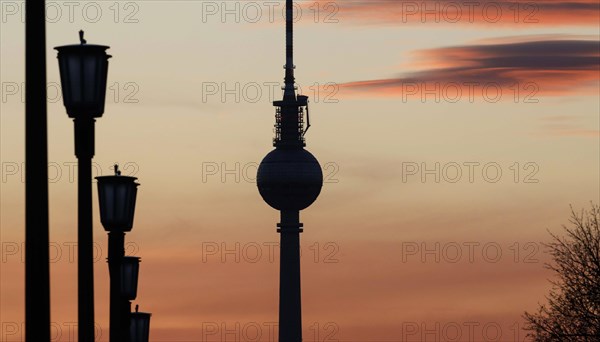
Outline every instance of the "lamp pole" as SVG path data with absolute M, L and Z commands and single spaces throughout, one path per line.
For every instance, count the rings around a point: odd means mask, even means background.
M 27 0 L 25 4 L 26 8 L 26 17 L 25 30 L 26 40 L 25 57 L 26 61 L 25 78 L 26 93 L 25 112 L 25 166 L 26 170 L 25 187 L 25 334 L 27 341 L 41 342 L 50 340 L 50 302 L 48 192 L 47 123 L 46 46 L 45 37 L 45 1 Z
M 79 341 L 94 341 L 95 337 L 94 328 L 94 291 L 93 256 L 93 233 L 92 210 L 92 176 L 91 165 L 94 152 L 94 127 L 95 119 L 88 117 L 74 119 L 75 131 L 75 151 L 78 161 L 78 301 Z
M 130 299 L 135 299 L 137 286 L 137 273 L 139 269 L 139 258 L 125 257 L 124 243 L 125 239 L 125 233 L 132 230 L 138 184 L 135 177 L 123 176 L 115 164 L 115 176 L 103 176 L 95 177 L 98 181 L 98 191 L 101 221 L 108 234 L 108 259 L 110 279 L 110 316 L 109 320 L 110 328 L 109 338 L 111 342 L 128 342 L 130 338 L 130 319 L 131 306 Z M 124 284 L 123 274 L 127 275 L 128 284 Z
M 83 31 L 79 31 L 80 44 L 57 47 L 64 104 L 70 118 L 74 119 L 75 137 L 75 154 L 78 160 L 78 333 L 79 341 L 91 342 L 95 340 L 94 311 L 93 233 L 92 206 L 92 176 L 91 165 L 94 154 L 94 130 L 95 118 L 102 116 L 104 110 L 108 61 L 111 56 L 104 53 L 108 46 L 88 45 L 83 36 Z
M 110 231 L 108 234 L 108 259 L 110 279 L 110 297 L 109 340 L 112 342 L 125 342 L 129 341 L 128 334 L 129 325 L 127 324 L 129 319 L 129 314 L 131 310 L 130 302 L 121 295 L 121 288 L 122 284 L 121 269 L 122 261 L 125 256 L 124 247 L 124 243 L 125 233 L 121 231 Z

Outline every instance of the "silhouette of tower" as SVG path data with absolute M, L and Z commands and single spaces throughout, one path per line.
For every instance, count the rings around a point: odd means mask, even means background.
M 265 156 L 258 169 L 257 184 L 260 193 L 265 202 L 275 209 L 280 210 L 281 218 L 277 231 L 281 234 L 280 253 L 280 291 L 279 314 L 279 342 L 302 342 L 300 270 L 300 234 L 303 230 L 299 218 L 299 212 L 312 204 L 320 194 L 323 182 L 322 170 L 317 160 L 311 153 L 304 149 L 305 145 L 304 113 L 306 112 L 307 122 L 307 130 L 310 126 L 307 96 L 296 95 L 293 56 L 293 13 L 292 0 L 286 0 L 286 50 L 285 83 L 283 100 L 273 102 L 276 110 L 275 136 L 273 143 L 275 149 Z

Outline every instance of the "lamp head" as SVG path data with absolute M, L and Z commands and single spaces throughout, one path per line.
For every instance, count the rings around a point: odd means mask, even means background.
M 111 56 L 106 53 L 108 46 L 87 44 L 87 41 L 83 37 L 83 31 L 79 31 L 80 44 L 60 46 L 55 48 L 58 52 L 58 57 L 63 99 L 69 117 L 74 118 L 84 116 L 101 117 L 104 112 L 107 80 L 108 60 Z
M 118 169 L 118 165 L 115 165 L 115 175 L 111 176 L 102 176 L 96 177 L 98 184 L 98 188 L 99 202 L 101 221 L 106 231 L 119 231 L 128 232 L 132 230 L 136 202 L 138 182 L 136 183 L 137 177 L 123 176 Z

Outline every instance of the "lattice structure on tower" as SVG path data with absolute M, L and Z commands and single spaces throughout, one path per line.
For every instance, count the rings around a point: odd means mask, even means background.
M 298 106 L 297 120 L 288 124 L 284 123 L 282 111 L 282 107 L 277 106 L 276 109 L 274 130 L 275 136 L 273 140 L 274 147 L 283 144 L 284 144 L 284 135 L 283 131 L 287 129 L 291 138 L 285 139 L 286 141 L 291 142 L 295 142 L 299 143 L 303 146 L 305 146 L 305 140 L 304 135 L 305 131 L 304 127 L 305 119 L 304 121 L 305 106 Z M 289 127 L 285 127 L 284 125 L 289 125 Z

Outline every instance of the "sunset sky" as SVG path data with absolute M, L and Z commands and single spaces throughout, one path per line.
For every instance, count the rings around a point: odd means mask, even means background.
M 311 127 L 306 136 L 308 149 L 322 164 L 325 182 L 320 198 L 301 215 L 303 321 L 304 341 L 523 341 L 522 314 L 535 309 L 550 288 L 543 244 L 568 221 L 571 204 L 576 211 L 600 200 L 600 91 L 599 6 L 597 0 L 493 1 L 310 0 L 296 2 L 295 64 L 297 85 L 310 99 Z M 55 341 L 74 341 L 77 316 L 76 209 L 76 162 L 73 145 L 73 126 L 62 103 L 55 46 L 78 43 L 78 31 L 83 28 L 88 43 L 109 45 L 110 62 L 105 115 L 97 120 L 94 176 L 111 174 L 113 163 L 119 163 L 125 174 L 140 178 L 134 229 L 126 237 L 128 254 L 142 257 L 137 300 L 141 311 L 152 312 L 151 341 L 275 341 L 279 287 L 278 213 L 262 201 L 255 184 L 257 165 L 272 148 L 275 109 L 270 102 L 280 99 L 284 73 L 283 1 L 64 1 L 47 2 L 48 121 L 52 322 Z M 24 334 L 24 1 L 1 0 L 1 186 L 0 341 L 20 341 Z M 107 236 L 100 222 L 94 183 L 95 299 L 98 340 L 108 341 L 108 297 Z

